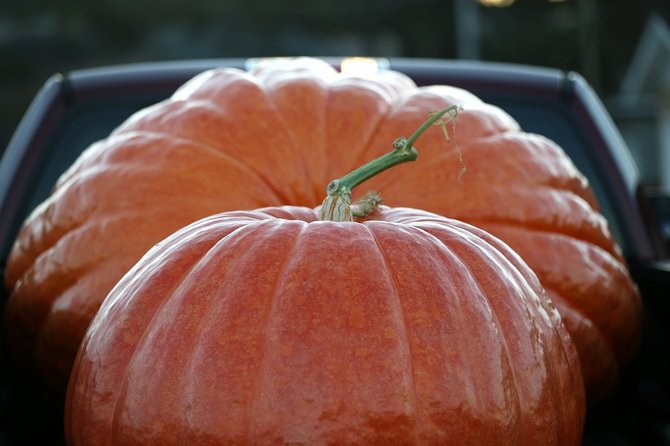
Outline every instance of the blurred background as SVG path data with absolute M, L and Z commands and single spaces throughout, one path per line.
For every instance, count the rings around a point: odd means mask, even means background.
M 646 185 L 670 189 L 660 172 L 670 172 L 670 156 L 663 157 L 663 147 L 670 152 L 670 0 L 373 0 L 191 0 L 187 3 L 174 0 L 0 0 L 0 152 L 4 149 L 33 96 L 51 74 L 83 68 L 161 60 L 242 57 L 307 55 L 338 56 L 354 55 L 365 56 L 470 59 L 537 65 L 580 72 L 601 96 L 633 152 Z

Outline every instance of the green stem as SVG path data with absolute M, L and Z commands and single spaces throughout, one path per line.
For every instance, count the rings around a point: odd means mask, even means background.
M 434 124 L 446 114 L 450 112 L 454 117 L 458 110 L 458 106 L 451 106 L 438 112 L 432 113 L 430 118 L 423 123 L 408 139 L 402 137 L 394 141 L 392 151 L 358 168 L 339 179 L 331 181 L 327 189 L 327 196 L 322 205 L 320 219 L 334 221 L 353 221 L 353 216 L 351 210 L 351 192 L 354 187 L 388 169 L 402 163 L 416 160 L 419 152 L 412 146 L 428 127 Z

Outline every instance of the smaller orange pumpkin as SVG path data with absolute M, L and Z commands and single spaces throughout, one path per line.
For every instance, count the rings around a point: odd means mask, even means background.
M 530 269 L 502 242 L 469 225 L 413 209 L 385 209 L 363 222 L 323 222 L 311 208 L 277 207 L 245 212 L 228 212 L 196 222 L 156 246 L 131 270 L 109 295 L 88 331 L 73 370 L 67 403 L 66 426 L 69 445 L 122 444 L 256 444 L 481 444 L 576 445 L 580 443 L 584 412 L 584 396 L 578 356 L 558 315 Z

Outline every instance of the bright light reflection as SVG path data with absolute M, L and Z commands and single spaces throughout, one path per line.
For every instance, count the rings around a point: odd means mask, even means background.
M 342 73 L 351 76 L 364 76 L 373 74 L 378 72 L 380 68 L 378 61 L 372 58 L 356 57 L 342 59 L 340 67 Z
M 492 7 L 506 7 L 511 6 L 514 2 L 515 4 L 515 0 L 479 0 L 479 3 L 483 5 L 483 6 Z

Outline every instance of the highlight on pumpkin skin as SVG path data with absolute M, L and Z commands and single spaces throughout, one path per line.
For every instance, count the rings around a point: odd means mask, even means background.
M 413 145 L 420 136 L 432 125 L 437 125 L 441 127 L 446 140 L 450 141 L 446 127 L 446 123 L 453 122 L 462 108 L 456 104 L 439 111 L 431 112 L 429 117 L 408 139 L 401 137 L 394 141 L 392 151 L 375 159 L 358 168 L 339 179 L 333 180 L 327 187 L 327 195 L 322 204 L 319 214 L 319 218 L 324 221 L 353 221 L 354 214 L 351 209 L 352 189 L 363 182 L 396 165 L 407 162 L 416 160 L 418 156 L 418 151 Z

